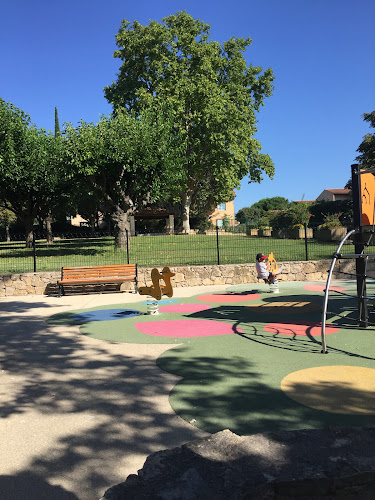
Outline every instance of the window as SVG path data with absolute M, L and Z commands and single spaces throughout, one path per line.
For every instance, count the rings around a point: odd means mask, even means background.
M 226 208 L 226 203 L 223 203 L 217 206 L 218 210 L 225 210 Z

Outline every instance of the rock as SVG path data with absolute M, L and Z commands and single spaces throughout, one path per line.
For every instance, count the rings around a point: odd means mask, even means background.
M 250 500 L 293 499 L 314 500 L 350 498 L 369 499 L 375 498 L 375 427 L 362 428 L 331 428 L 320 430 L 287 431 L 240 437 L 227 430 L 215 434 L 210 437 L 190 442 L 180 447 L 151 454 L 137 475 L 130 475 L 126 481 L 107 490 L 101 500 Z

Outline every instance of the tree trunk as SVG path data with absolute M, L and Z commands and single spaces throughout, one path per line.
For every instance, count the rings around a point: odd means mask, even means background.
M 6 241 L 9 242 L 11 241 L 10 232 L 10 226 L 8 224 L 5 226 L 6 236 Z
M 25 236 L 26 248 L 32 248 L 33 242 L 33 227 L 34 217 L 30 215 L 25 215 L 24 218 Z
M 190 232 L 190 207 L 191 205 L 192 197 L 191 193 L 184 192 L 181 197 L 182 211 L 182 218 L 183 232 L 189 234 Z
M 127 245 L 127 237 L 126 232 L 128 232 L 128 237 L 130 237 L 130 226 L 129 222 L 128 213 L 124 211 L 118 206 L 116 210 L 112 215 L 112 219 L 114 226 L 115 242 L 115 246 L 117 249 L 121 249 L 125 250 Z
M 96 223 L 97 219 L 95 215 L 90 215 L 89 218 L 90 227 L 92 235 L 94 236 L 96 232 Z
M 48 244 L 52 244 L 53 242 L 52 223 L 52 217 L 50 214 L 45 218 L 46 236 L 46 243 Z

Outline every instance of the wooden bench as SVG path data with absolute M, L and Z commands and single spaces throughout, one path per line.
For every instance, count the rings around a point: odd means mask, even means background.
M 59 296 L 65 295 L 64 285 L 80 285 L 91 284 L 122 283 L 126 281 L 134 281 L 135 285 L 135 292 L 138 293 L 138 285 L 137 264 L 125 264 L 121 265 L 108 265 L 98 266 L 76 267 L 62 267 L 61 272 L 61 279 L 57 281 L 59 288 Z

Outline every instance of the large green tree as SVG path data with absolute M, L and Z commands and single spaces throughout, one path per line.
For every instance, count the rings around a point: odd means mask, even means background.
M 362 167 L 369 168 L 375 168 L 375 133 L 365 135 L 362 142 L 357 150 L 360 154 L 356 159 Z M 375 128 L 375 110 L 370 113 L 365 113 L 363 116 L 364 120 L 369 123 L 370 127 Z
M 261 217 L 267 214 L 267 212 L 278 210 L 284 210 L 289 208 L 290 204 L 289 200 L 283 197 L 277 196 L 276 197 L 264 198 L 253 204 L 249 207 L 245 207 L 239 210 L 236 215 L 236 219 L 239 221 L 245 220 L 257 220 Z
M 51 206 L 51 199 L 56 190 L 60 190 L 61 185 L 65 183 L 63 165 L 63 138 L 56 138 L 51 134 L 47 134 L 43 129 L 39 130 L 32 124 L 28 115 L 12 104 L 0 99 L 0 207 L 11 209 L 24 224 L 26 245 L 31 247 L 33 235 L 33 224 L 36 217 L 43 216 Z
M 175 112 L 175 130 L 185 135 L 185 149 L 183 153 L 183 171 L 179 193 L 182 207 L 182 218 L 185 231 L 189 231 L 189 212 L 194 196 L 200 189 L 202 182 L 210 183 L 210 204 L 214 206 L 218 203 L 229 200 L 233 195 L 233 188 L 238 188 L 242 179 L 249 175 L 249 182 L 261 182 L 263 172 L 272 177 L 274 172 L 274 166 L 269 156 L 261 153 L 261 145 L 255 138 L 257 118 L 256 114 L 264 102 L 265 97 L 270 96 L 273 88 L 273 76 L 271 68 L 264 71 L 245 62 L 244 53 L 251 42 L 250 38 L 232 38 L 222 44 L 209 40 L 210 26 L 183 11 L 163 19 L 161 23 L 154 21 L 145 26 L 136 21 L 131 24 L 124 19 L 116 38 L 118 48 L 113 55 L 123 61 L 115 82 L 105 88 L 105 96 L 113 106 L 115 113 L 124 108 L 139 110 L 153 102 L 168 102 Z
M 150 108 L 137 115 L 133 112 L 119 111 L 116 117 L 102 117 L 97 124 L 81 122 L 77 128 L 68 125 L 65 134 L 67 141 L 68 161 L 73 177 L 78 175 L 77 182 L 88 181 L 89 187 L 103 207 L 104 212 L 110 214 L 115 232 L 117 247 L 124 247 L 126 243 L 126 232 L 129 228 L 129 217 L 138 206 L 164 199 L 173 194 L 176 185 L 181 184 L 180 150 L 184 143 L 177 134 L 172 133 L 173 119 L 169 113 L 160 109 Z

